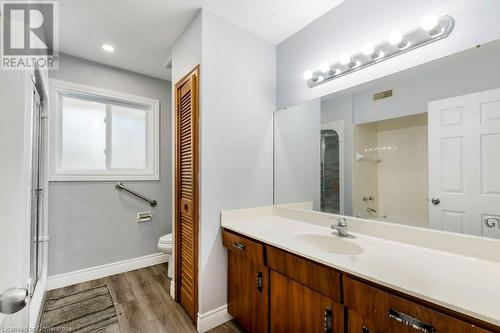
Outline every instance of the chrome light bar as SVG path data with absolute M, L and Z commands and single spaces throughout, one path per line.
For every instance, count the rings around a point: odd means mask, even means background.
M 321 84 L 335 79 L 402 54 L 445 38 L 449 36 L 453 29 L 455 24 L 455 19 L 451 16 L 447 15 L 439 18 L 431 16 L 424 19 L 421 27 L 416 28 L 403 34 L 396 31 L 392 33 L 387 41 L 375 46 L 368 45 L 364 47 L 362 52 L 352 55 L 345 54 L 341 56 L 338 62 L 331 64 L 322 64 L 319 69 L 313 72 L 309 71 L 304 71 L 304 78 L 307 82 L 308 87 L 312 88 Z

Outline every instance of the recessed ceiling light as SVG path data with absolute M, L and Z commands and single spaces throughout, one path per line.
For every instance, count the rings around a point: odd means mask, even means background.
M 115 50 L 113 46 L 109 44 L 103 44 L 102 47 L 102 49 L 108 52 L 114 52 L 114 50 Z

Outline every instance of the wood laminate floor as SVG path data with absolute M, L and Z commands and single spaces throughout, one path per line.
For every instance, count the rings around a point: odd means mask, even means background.
M 119 323 L 98 332 L 101 333 L 127 333 L 131 332 L 156 333 L 194 333 L 196 329 L 188 316 L 181 307 L 170 297 L 170 281 L 167 277 L 167 264 L 162 264 L 82 283 L 52 291 L 52 295 L 67 292 L 75 292 L 102 285 L 107 284 L 114 301 L 119 320 Z M 244 333 L 234 323 L 228 322 L 209 331 L 211 333 Z

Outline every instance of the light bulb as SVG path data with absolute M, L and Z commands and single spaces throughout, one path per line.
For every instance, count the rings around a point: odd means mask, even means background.
M 362 52 L 364 55 L 368 56 L 372 55 L 375 51 L 373 44 L 368 43 L 363 47 Z
M 324 79 L 324 77 L 322 76 L 318 76 L 317 81 L 318 82 L 322 82 Z
M 392 32 L 391 32 L 388 39 L 389 43 L 393 45 L 397 45 L 400 44 L 403 39 L 403 35 L 402 34 L 400 31 L 394 31 Z
M 435 15 L 429 15 L 424 18 L 421 23 L 421 28 L 426 31 L 430 31 L 436 28 L 438 24 L 439 20 L 437 16 Z
M 326 73 L 330 72 L 331 69 L 329 64 L 327 63 L 322 63 L 320 66 L 320 70 L 322 73 Z
M 112 45 L 108 44 L 103 44 L 102 47 L 102 49 L 108 52 L 112 52 L 114 51 L 114 47 Z
M 312 71 L 308 70 L 306 70 L 303 74 L 304 81 L 305 80 L 309 80 L 313 78 L 313 74 Z
M 348 54 L 344 54 L 340 56 L 339 60 L 342 65 L 346 65 L 350 63 L 351 63 L 352 59 L 351 61 L 351 56 Z

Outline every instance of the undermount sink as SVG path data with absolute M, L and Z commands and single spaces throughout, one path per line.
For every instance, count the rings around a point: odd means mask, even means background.
M 362 253 L 363 249 L 348 238 L 342 238 L 335 235 L 304 234 L 295 237 L 296 240 L 300 242 L 300 241 L 305 242 L 315 247 L 320 250 L 331 253 L 342 255 L 358 255 Z

